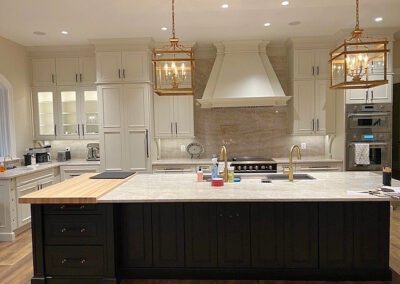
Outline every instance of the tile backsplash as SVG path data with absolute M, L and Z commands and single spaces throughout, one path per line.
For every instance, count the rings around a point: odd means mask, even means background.
M 57 160 L 57 152 L 65 150 L 66 146 L 71 148 L 71 158 L 74 159 L 86 159 L 87 155 L 87 149 L 86 145 L 89 143 L 98 143 L 98 141 L 96 140 L 53 140 L 55 141 L 50 141 L 51 146 L 51 155 L 53 160 Z
M 209 158 L 214 154 L 219 153 L 220 145 L 226 145 L 229 157 L 239 156 L 286 157 L 292 144 L 307 143 L 307 149 L 302 151 L 304 156 L 325 156 L 325 136 L 294 136 L 288 134 L 288 107 L 221 108 L 211 109 L 202 109 L 199 104 L 194 102 L 194 110 L 195 139 L 163 139 L 160 146 L 161 152 L 161 159 L 180 158 L 186 158 L 190 156 L 185 152 L 181 152 L 181 145 L 186 145 L 194 140 L 202 144 L 206 148 L 202 158 Z M 207 83 L 216 55 L 215 50 L 210 49 L 211 51 L 196 58 L 195 89 L 195 100 L 201 98 Z M 270 52 L 267 52 L 270 60 L 285 93 L 288 94 L 289 82 L 288 60 L 286 52 L 276 48 Z

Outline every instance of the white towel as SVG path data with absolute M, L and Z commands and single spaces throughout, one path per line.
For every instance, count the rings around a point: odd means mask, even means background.
M 369 144 L 365 143 L 356 143 L 354 144 L 355 150 L 355 164 L 358 165 L 370 165 L 369 150 L 370 149 Z

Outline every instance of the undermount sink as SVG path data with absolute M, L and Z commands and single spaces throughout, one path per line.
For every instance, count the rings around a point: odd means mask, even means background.
M 266 177 L 270 180 L 288 180 L 288 175 L 286 174 L 267 174 Z M 315 178 L 308 174 L 296 173 L 293 176 L 294 180 L 314 180 Z

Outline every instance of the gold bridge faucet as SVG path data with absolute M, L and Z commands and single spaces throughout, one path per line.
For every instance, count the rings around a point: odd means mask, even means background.
M 220 160 L 224 159 L 224 167 L 223 178 L 224 182 L 228 182 L 228 169 L 227 154 L 227 150 L 225 146 L 223 146 L 221 147 L 220 156 Z
M 299 146 L 297 145 L 293 145 L 290 150 L 289 155 L 289 162 L 288 173 L 288 177 L 290 182 L 293 182 L 294 178 L 293 161 L 293 154 L 294 150 L 297 150 L 297 158 L 300 159 L 301 159 L 301 150 Z M 285 169 L 284 168 L 284 173 L 286 173 Z

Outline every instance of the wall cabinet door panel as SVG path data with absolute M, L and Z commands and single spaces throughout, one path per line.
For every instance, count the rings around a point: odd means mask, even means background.
M 177 136 L 184 137 L 189 137 L 194 135 L 194 128 L 193 105 L 193 96 L 174 96 L 174 112 L 175 132 Z
M 36 86 L 54 86 L 56 83 L 56 76 L 55 78 L 56 71 L 56 67 L 54 58 L 50 58 L 48 59 L 33 59 L 32 62 L 32 75 L 33 85 Z
M 314 116 L 315 110 L 315 103 L 314 99 L 315 95 L 314 87 L 314 80 L 304 80 L 302 81 L 296 81 L 294 84 L 294 94 L 293 103 L 294 105 L 293 114 L 295 133 L 300 134 L 312 134 L 315 129 L 315 120 Z
M 252 261 L 252 267 L 284 268 L 284 220 L 283 203 L 260 203 L 258 204 L 251 204 L 251 239 Z
M 319 262 L 320 268 L 324 270 L 335 269 L 348 269 L 352 267 L 353 261 L 353 226 L 352 203 L 343 203 L 333 202 L 331 203 L 323 203 L 319 204 Z
M 104 170 L 117 170 L 121 171 L 125 169 L 123 167 L 125 158 L 124 153 L 124 148 L 123 137 L 122 133 L 118 130 L 106 130 L 103 134 L 102 139 L 100 144 L 101 148 L 101 160 L 102 166 Z
M 147 87 L 142 85 L 129 85 L 124 87 L 124 96 L 123 101 L 126 125 L 130 128 L 137 128 L 141 129 L 146 128 L 149 124 L 149 119 L 148 108 L 149 110 L 148 101 L 148 96 L 149 96 Z
M 101 87 L 100 91 L 102 98 L 102 119 L 103 117 L 102 123 L 104 128 L 122 128 L 122 107 L 121 109 L 122 101 L 122 95 L 123 97 L 122 89 L 118 86 L 107 86 Z
M 250 235 L 250 230 L 249 221 L 250 217 L 249 206 L 248 204 L 239 204 L 228 203 L 224 204 L 219 204 L 217 213 L 218 223 L 218 259 L 219 267 L 246 267 L 250 266 L 251 260 Z
M 174 117 L 174 109 L 173 102 L 174 100 L 172 96 L 162 96 L 154 95 L 154 105 L 155 131 L 157 137 L 172 137 L 174 134 L 174 121 L 173 123 Z
M 122 76 L 124 81 L 137 82 L 150 81 L 149 72 L 149 61 L 147 54 L 143 52 L 127 51 L 122 51 L 122 72 L 123 72 Z
M 97 81 L 100 82 L 114 82 L 121 81 L 122 76 L 121 71 L 122 73 L 121 62 L 121 52 L 98 52 L 96 55 L 96 59 Z
M 127 132 L 126 150 L 127 150 L 126 156 L 127 160 L 127 168 L 132 171 L 145 171 L 148 165 L 147 164 L 149 157 L 149 153 L 150 151 L 148 131 L 146 130 L 133 130 L 129 129 Z
M 80 57 L 79 60 L 79 70 L 80 72 L 78 80 L 82 85 L 93 85 L 96 81 L 96 61 L 95 57 Z
M 310 49 L 305 49 L 307 50 L 296 50 L 294 56 L 294 79 L 311 79 L 313 78 L 316 71 L 315 68 L 314 59 L 315 61 L 314 54 L 314 50 Z
M 79 60 L 76 56 L 71 58 L 56 58 L 57 83 L 57 85 L 62 86 L 70 86 L 77 85 L 79 81 L 80 77 L 79 76 L 80 72 L 79 67 Z
M 318 268 L 318 204 L 302 203 L 289 203 L 285 205 L 285 253 L 285 268 Z
M 183 208 L 182 204 L 152 204 L 152 217 L 153 239 L 153 263 L 155 267 L 184 267 L 184 237 Z
M 330 50 L 326 49 L 319 49 L 315 50 L 315 68 L 316 68 L 315 72 L 314 72 L 317 78 L 321 79 L 325 79 L 329 78 L 330 74 L 330 67 L 329 63 L 330 57 L 329 52 L 330 54 Z
M 119 248 L 121 256 L 122 268 L 147 267 L 152 267 L 152 240 L 151 217 L 151 204 L 123 204 L 119 206 L 119 211 L 121 215 L 120 226 L 120 232 L 122 240 L 122 244 Z M 135 216 L 132 219 L 131 216 Z
M 205 203 L 195 203 L 193 204 L 185 204 L 184 210 L 185 216 L 185 267 L 218 267 L 217 244 L 217 213 L 215 204 Z
M 330 80 L 315 80 L 315 120 L 316 118 L 315 126 L 315 130 L 317 134 L 334 133 L 336 124 L 335 121 L 335 109 L 336 111 L 335 103 L 336 105 L 335 95 L 334 91 L 330 90 Z

